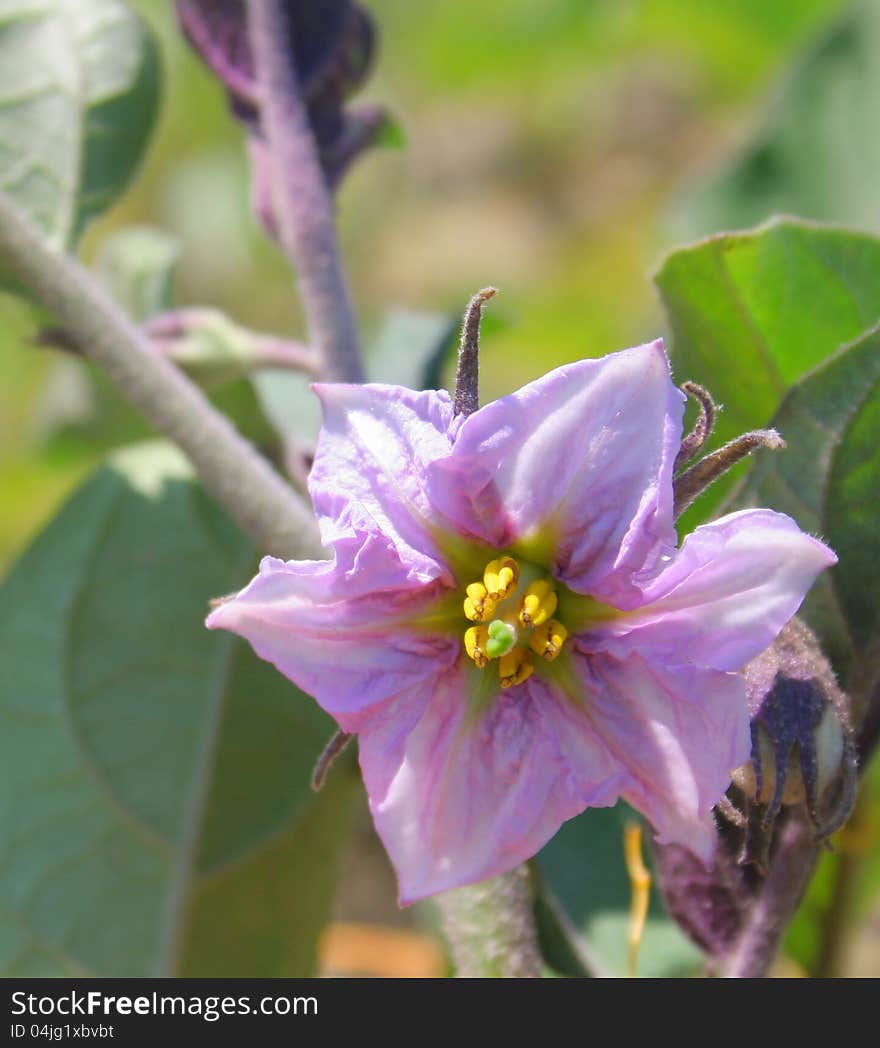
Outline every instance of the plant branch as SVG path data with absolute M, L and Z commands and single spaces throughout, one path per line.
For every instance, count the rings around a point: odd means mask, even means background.
M 54 316 L 84 354 L 103 367 L 119 389 L 159 431 L 179 445 L 191 461 L 203 483 L 261 549 L 283 557 L 313 554 L 319 548 L 315 520 L 307 506 L 220 412 L 216 411 L 203 395 L 175 366 L 155 353 L 149 341 L 79 263 L 47 245 L 38 229 L 0 192 L 0 255 L 14 275 Z
M 277 215 L 280 243 L 296 269 L 309 333 L 309 341 L 321 355 L 323 377 L 334 382 L 362 382 L 364 377 L 356 323 L 338 246 L 332 201 L 319 159 L 290 48 L 291 28 L 283 0 L 253 0 L 248 4 L 250 43 L 260 87 L 261 128 L 268 147 L 272 177 L 272 196 Z
M 444 929 L 449 941 L 457 976 L 463 978 L 539 978 L 543 973 L 532 906 L 530 875 L 527 866 L 523 865 L 503 875 L 480 883 L 456 889 L 439 895 L 436 900 L 442 914 Z

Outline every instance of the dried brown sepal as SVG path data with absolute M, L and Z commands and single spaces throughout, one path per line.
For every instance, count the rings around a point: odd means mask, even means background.
M 484 304 L 498 292 L 495 287 L 487 287 L 477 292 L 470 301 L 464 316 L 458 360 L 454 404 L 454 414 L 470 415 L 479 408 L 479 344 L 480 326 Z
M 319 757 L 312 774 L 311 787 L 316 792 L 322 788 L 329 772 L 335 762 L 346 748 L 354 736 L 339 729 L 330 739 Z
M 676 477 L 673 482 L 674 504 L 674 512 L 676 519 L 710 486 L 731 468 L 758 448 L 767 448 L 773 450 L 781 450 L 787 445 L 777 431 L 769 429 L 753 431 L 742 435 L 699 461 Z
M 709 391 L 695 382 L 687 381 L 679 386 L 683 392 L 696 401 L 699 407 L 698 417 L 691 432 L 683 438 L 681 445 L 673 466 L 673 474 L 677 473 L 699 453 L 714 429 L 715 418 L 718 409 Z

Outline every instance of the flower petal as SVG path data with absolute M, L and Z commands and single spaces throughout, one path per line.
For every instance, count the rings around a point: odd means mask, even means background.
M 574 590 L 587 593 L 621 608 L 638 601 L 639 588 L 632 576 L 650 566 L 662 549 L 676 545 L 672 514 L 671 468 L 680 443 L 684 396 L 672 383 L 661 341 L 595 359 L 563 366 L 514 393 L 484 407 L 464 421 L 456 437 L 453 454 L 430 467 L 432 499 L 453 521 L 460 510 L 462 490 L 471 503 L 461 527 L 470 528 L 474 519 L 482 522 L 485 539 L 499 549 L 547 533 L 553 538 L 554 571 Z
M 426 495 L 425 470 L 431 462 L 451 453 L 452 404 L 446 391 L 415 392 L 401 387 L 373 384 L 366 385 L 318 384 L 313 387 L 322 402 L 324 419 L 309 480 L 309 489 L 325 543 L 331 544 L 348 531 L 351 520 L 389 536 L 400 557 L 415 577 L 427 582 L 447 573 L 430 526 L 437 516 Z
M 257 653 L 315 699 L 347 731 L 357 731 L 362 711 L 435 674 L 460 657 L 460 638 L 436 635 L 412 623 L 427 612 L 444 591 L 441 582 L 425 585 L 412 578 L 390 542 L 377 533 L 358 533 L 336 540 L 334 560 L 287 562 L 268 557 L 261 562 L 259 575 L 239 594 L 217 607 L 207 618 L 207 627 L 227 629 L 246 638 Z
M 715 833 L 711 810 L 728 788 L 733 770 L 746 761 L 750 752 L 749 720 L 743 676 L 693 666 L 656 666 L 635 655 L 621 661 L 606 656 L 573 655 L 578 674 L 585 686 L 590 719 L 596 732 L 627 774 L 620 794 L 651 821 L 661 843 L 679 843 L 708 862 L 713 852 Z
M 373 711 L 359 734 L 360 761 L 376 826 L 397 871 L 402 906 L 426 896 L 503 873 L 535 854 L 566 820 L 589 806 L 608 806 L 617 800 L 624 775 L 568 698 L 536 674 L 527 683 L 498 694 L 475 710 L 468 700 L 468 672 L 460 666 L 456 672 L 448 672 L 418 685 Z
M 579 640 L 584 649 L 600 648 L 621 656 L 634 650 L 660 662 L 690 662 L 725 670 L 738 670 L 767 647 L 797 610 L 819 572 L 837 562 L 834 553 L 824 544 L 801 531 L 790 517 L 768 510 L 744 510 L 698 528 L 686 537 L 680 551 L 671 557 L 669 564 L 644 590 L 645 606 L 598 627 Z

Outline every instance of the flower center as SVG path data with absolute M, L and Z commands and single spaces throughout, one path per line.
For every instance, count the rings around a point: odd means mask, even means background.
M 537 572 L 529 565 L 526 571 L 511 557 L 504 556 L 492 560 L 486 565 L 482 579 L 467 585 L 463 606 L 464 616 L 474 624 L 464 632 L 464 648 L 477 667 L 484 668 L 497 659 L 501 688 L 507 688 L 525 681 L 534 671 L 533 655 L 551 661 L 558 657 L 568 633 L 566 627 L 553 617 L 557 607 L 556 585 L 551 577 Z

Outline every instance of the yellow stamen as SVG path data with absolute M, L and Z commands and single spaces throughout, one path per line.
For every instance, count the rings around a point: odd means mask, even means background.
M 464 646 L 469 657 L 481 668 L 486 666 L 490 660 L 485 651 L 485 647 L 488 636 L 488 626 L 475 626 L 466 630 L 464 637 Z
M 481 582 L 474 582 L 467 586 L 466 592 L 467 596 L 463 602 L 464 614 L 470 621 L 481 622 L 494 615 L 497 602 L 488 595 L 486 588 Z
M 524 627 L 535 627 L 539 626 L 551 618 L 557 607 L 557 596 L 550 583 L 545 578 L 531 583 L 526 591 L 519 614 L 519 620 Z
M 521 648 L 517 647 L 499 659 L 500 686 L 505 689 L 521 683 L 530 677 L 534 670 L 529 652 Z
M 517 584 L 519 577 L 519 568 L 515 560 L 509 557 L 503 557 L 491 560 L 484 570 L 483 582 L 490 597 L 497 601 L 505 599 Z
M 530 646 L 533 651 L 547 661 L 552 661 L 557 658 L 560 653 L 568 632 L 564 625 L 557 620 L 553 619 L 536 627 L 530 635 Z

